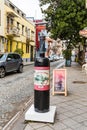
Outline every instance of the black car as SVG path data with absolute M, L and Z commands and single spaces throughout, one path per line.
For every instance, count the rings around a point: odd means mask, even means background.
M 22 73 L 23 71 L 23 61 L 20 55 L 15 53 L 3 53 L 5 54 L 0 54 L 0 78 L 3 78 L 7 72 L 17 71 L 18 72 Z

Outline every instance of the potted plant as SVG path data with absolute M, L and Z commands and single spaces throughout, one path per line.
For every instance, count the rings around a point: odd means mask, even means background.
M 67 49 L 63 51 L 63 53 L 65 60 L 65 66 L 69 67 L 70 65 L 71 67 L 71 58 L 72 52 L 71 54 L 71 49 Z

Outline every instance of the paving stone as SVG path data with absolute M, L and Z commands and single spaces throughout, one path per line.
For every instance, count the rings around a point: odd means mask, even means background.
M 76 124 L 77 122 L 73 120 L 70 118 L 69 118 L 66 120 L 67 119 L 63 120 L 63 123 L 68 126 L 71 126 Z
M 62 123 L 57 121 L 58 122 L 54 123 L 54 125 L 49 124 L 51 125 L 49 126 L 55 130 L 62 130 L 68 127 Z
M 0 130 L 2 130 L 2 126 L 0 126 Z
M 47 123 L 34 122 L 32 122 L 28 124 L 32 127 L 32 128 L 37 129 L 46 125 Z
M 48 126 L 43 126 L 45 127 L 42 127 L 38 129 L 35 130 L 54 130 L 52 128 Z M 56 130 L 56 129 L 55 128 L 55 130 Z
M 76 121 L 81 123 L 82 122 L 86 119 L 82 116 L 80 115 L 76 116 L 71 118 Z
M 79 127 L 75 130 L 87 130 L 87 127 L 83 126 Z
M 65 130 L 74 130 L 70 128 L 65 128 L 67 129 L 62 129 Z
M 29 124 L 24 128 L 27 130 L 33 130 L 33 129 Z

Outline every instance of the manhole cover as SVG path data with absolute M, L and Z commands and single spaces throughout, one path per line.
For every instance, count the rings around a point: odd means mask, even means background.
M 76 83 L 83 84 L 87 83 L 87 82 L 83 81 L 73 81 L 73 83 Z

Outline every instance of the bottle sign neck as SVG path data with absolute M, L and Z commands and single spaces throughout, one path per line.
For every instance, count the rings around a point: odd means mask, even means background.
M 40 53 L 40 57 L 44 57 L 43 58 L 45 57 L 45 53 Z

